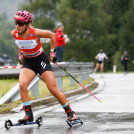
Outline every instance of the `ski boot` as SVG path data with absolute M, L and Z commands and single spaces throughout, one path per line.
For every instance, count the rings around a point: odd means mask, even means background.
M 77 116 L 75 112 L 71 110 L 73 109 L 70 108 L 70 104 L 68 103 L 69 104 L 65 107 L 64 108 L 66 113 L 68 117 L 67 121 L 66 119 L 68 125 L 71 127 L 75 125 L 83 124 L 83 121 L 78 117 Z
M 71 112 L 67 113 L 68 118 L 71 122 L 71 120 L 75 120 L 78 119 L 78 118 L 75 112 L 73 111 L 69 111 Z
M 28 122 L 33 122 L 33 115 L 32 110 L 30 105 L 26 106 L 23 106 L 23 108 L 25 111 L 25 117 L 22 119 L 21 119 L 17 121 L 21 124 L 24 124 Z
M 66 120 L 68 125 L 71 127 L 74 126 L 78 125 L 83 124 L 83 121 L 78 117 L 77 116 L 75 112 L 73 111 L 69 111 L 71 112 L 67 113 L 68 119 Z

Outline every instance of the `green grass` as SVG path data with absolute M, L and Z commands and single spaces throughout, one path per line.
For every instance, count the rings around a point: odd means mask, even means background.
M 32 97 L 31 95 L 31 91 L 29 92 L 30 98 L 31 99 L 35 99 L 42 98 L 48 96 L 52 95 L 51 94 L 47 88 L 45 84 L 42 80 L 39 80 L 39 84 L 38 82 L 39 88 L 39 97 Z M 69 77 L 63 77 L 63 90 L 60 92 L 64 92 L 63 93 L 69 90 L 72 90 L 77 88 L 81 86 L 77 83 L 76 82 L 76 86 L 70 86 L 70 81 Z M 84 82 L 82 83 L 85 84 L 86 86 L 86 84 L 91 82 L 94 80 L 91 78 L 87 80 L 82 81 Z
M 8 113 L 14 108 L 18 106 L 22 103 L 21 100 L 18 100 L 18 101 L 4 104 L 2 105 L 0 105 L 0 114 L 4 113 Z
M 18 79 L 0 79 L 0 98 L 4 95 L 13 87 L 18 83 Z
M 18 83 L 18 79 L 1 79 L 0 82 L 0 96 L 1 94 L 0 98 L 5 94 Z M 40 79 L 38 84 L 39 86 L 39 97 L 32 97 L 31 95 L 31 91 L 29 92 L 30 98 L 31 100 L 36 99 L 43 98 L 51 95 L 51 94 L 47 88 L 45 83 L 41 80 Z M 0 113 L 5 113 L 10 112 L 10 110 L 22 103 L 20 99 L 19 101 L 14 102 L 10 102 L 2 105 L 0 107 Z M 63 77 L 63 89 L 62 91 L 63 93 L 69 90 L 73 90 L 79 87 L 81 86 L 77 83 L 76 82 L 76 86 L 70 86 L 70 81 L 69 77 Z M 94 80 L 91 78 L 87 79 L 89 80 L 84 80 L 83 83 L 83 85 L 85 85 L 92 82 Z

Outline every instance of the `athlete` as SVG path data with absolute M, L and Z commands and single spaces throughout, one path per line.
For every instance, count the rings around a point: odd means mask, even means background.
M 124 51 L 124 53 L 121 58 L 122 63 L 124 67 L 124 73 L 127 74 L 128 72 L 128 65 L 129 59 L 127 51 Z
M 103 72 L 104 64 L 104 60 L 109 58 L 107 56 L 104 52 L 103 49 L 100 49 L 99 53 L 97 54 L 95 58 L 97 61 L 96 66 L 94 70 L 94 74 L 98 69 L 100 67 L 101 74 Z
M 25 111 L 25 117 L 17 121 L 22 124 L 26 122 L 33 122 L 34 119 L 33 114 L 31 107 L 30 99 L 27 88 L 30 83 L 36 75 L 37 74 L 39 74 L 45 82 L 49 90 L 53 96 L 55 96 L 67 114 L 69 120 L 74 120 L 78 119 L 78 118 L 75 113 L 70 107 L 70 106 L 65 96 L 58 90 L 55 79 L 54 74 L 51 67 L 48 56 L 47 56 L 42 47 L 42 45 L 40 41 L 40 38 L 50 38 L 51 49 L 50 52 L 50 61 L 54 63 L 55 61 L 56 63 L 55 40 L 55 34 L 49 31 L 40 29 L 32 28 L 30 24 L 32 23 L 33 18 L 32 14 L 25 10 L 20 10 L 14 15 L 15 23 L 15 27 L 16 27 L 11 33 L 11 35 L 15 38 L 15 42 L 18 48 L 19 52 L 19 60 L 22 65 L 23 63 L 23 68 L 20 73 L 19 80 L 20 94 L 23 104 L 23 108 Z

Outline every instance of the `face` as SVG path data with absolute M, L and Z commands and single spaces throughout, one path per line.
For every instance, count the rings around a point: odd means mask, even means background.
M 124 52 L 124 55 L 127 55 L 127 52 Z
M 64 26 L 62 24 L 61 27 L 60 25 L 58 29 L 61 31 L 65 30 L 64 29 Z
M 26 23 L 22 21 L 18 20 L 15 20 L 16 30 L 20 33 L 24 31 L 26 27 Z

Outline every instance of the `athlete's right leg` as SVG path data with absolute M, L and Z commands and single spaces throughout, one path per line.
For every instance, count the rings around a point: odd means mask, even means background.
M 34 72 L 31 70 L 27 68 L 23 68 L 21 72 L 20 73 L 19 80 L 20 94 L 22 101 L 23 102 L 29 101 L 30 100 L 27 88 L 28 86 L 35 76 L 36 75 L 35 72 Z
M 96 63 L 96 67 L 95 67 L 94 71 L 95 73 L 98 69 L 100 65 L 99 63 Z
M 61 53 L 60 46 L 55 48 L 57 49 L 56 50 L 57 62 L 61 62 Z
M 34 72 L 31 70 L 27 68 L 23 68 L 20 74 L 19 79 L 20 95 L 23 103 L 23 107 L 25 111 L 25 117 L 22 119 L 18 120 L 19 123 L 24 123 L 28 121 L 31 122 L 33 121 L 33 115 L 30 102 L 30 99 L 27 88 L 28 88 L 28 86 L 35 76 L 36 75 L 35 72 Z
M 61 51 L 60 58 L 61 62 L 62 62 L 64 50 L 64 46 L 60 46 L 60 53 Z

